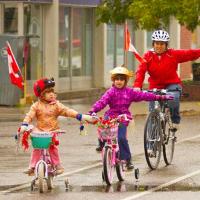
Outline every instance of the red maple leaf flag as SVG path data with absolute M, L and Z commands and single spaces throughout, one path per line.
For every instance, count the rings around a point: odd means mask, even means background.
M 23 90 L 24 86 L 22 74 L 20 69 L 15 58 L 10 45 L 8 41 L 6 42 L 7 48 L 6 46 L 7 51 L 8 65 L 10 79 L 11 83 L 15 85 L 21 89 Z
M 127 24 L 126 22 L 125 27 L 124 42 L 124 49 L 126 52 L 129 51 L 133 53 L 138 61 L 141 63 L 143 63 L 147 61 L 139 55 L 139 54 L 131 42 L 131 39 Z

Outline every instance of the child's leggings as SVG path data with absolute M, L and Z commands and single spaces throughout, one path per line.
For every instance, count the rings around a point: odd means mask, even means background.
M 58 149 L 54 144 L 54 147 L 52 148 L 47 149 L 49 150 L 49 154 L 52 162 L 54 166 L 60 165 L 60 158 L 58 150 Z M 31 156 L 30 165 L 29 163 L 29 168 L 35 168 L 36 164 L 40 159 L 41 155 L 41 150 L 39 149 L 33 149 Z

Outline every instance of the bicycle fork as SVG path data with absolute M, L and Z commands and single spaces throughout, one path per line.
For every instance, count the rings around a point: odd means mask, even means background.
M 48 179 L 48 167 L 47 163 L 43 160 L 39 160 L 36 165 L 35 170 L 35 177 L 37 180 L 39 172 L 38 171 L 39 167 L 37 167 L 41 164 L 44 165 L 44 178 L 47 179 Z

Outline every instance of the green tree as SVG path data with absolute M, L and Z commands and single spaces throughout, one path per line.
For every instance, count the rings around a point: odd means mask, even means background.
M 188 30 L 193 31 L 200 23 L 200 0 L 102 0 L 102 2 L 97 8 L 97 23 L 105 23 L 122 24 L 127 19 L 131 19 L 133 22 L 136 28 L 146 29 L 147 30 L 151 30 L 159 28 L 165 28 L 169 25 L 170 17 L 173 16 L 177 19 L 180 24 L 186 26 Z

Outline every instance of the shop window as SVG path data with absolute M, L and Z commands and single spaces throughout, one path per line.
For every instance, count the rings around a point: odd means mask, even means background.
M 9 5 L 5 5 L 4 10 L 4 33 L 8 33 L 15 34 L 18 32 L 18 11 L 17 7 L 16 7 Z
M 74 8 L 72 14 L 73 21 L 72 30 L 72 62 L 71 60 L 72 68 L 72 76 L 89 76 L 91 75 L 92 61 L 92 22 L 93 17 L 92 15 L 93 13 L 91 9 L 83 8 Z
M 43 56 L 42 58 L 43 53 L 43 49 L 42 30 L 42 17 L 41 6 L 36 4 L 24 4 L 24 37 L 25 35 L 24 44 L 24 49 L 23 53 L 24 59 L 24 67 L 26 64 L 26 68 L 27 80 L 35 80 L 41 77 L 43 73 Z
M 70 76 L 69 65 L 69 43 L 70 45 L 69 36 L 69 8 L 61 6 L 59 9 L 59 61 L 58 59 L 59 67 L 59 77 L 68 77 Z

